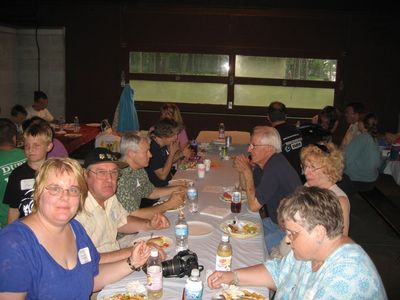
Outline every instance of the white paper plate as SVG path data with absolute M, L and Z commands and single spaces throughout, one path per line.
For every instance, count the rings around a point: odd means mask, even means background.
M 231 299 L 235 300 L 246 299 L 268 299 L 268 297 L 266 297 L 260 294 L 253 291 L 253 290 L 242 287 L 231 285 L 228 286 L 223 284 L 224 287 L 221 289 L 222 290 L 214 295 L 213 295 L 212 299 L 225 299 L 227 298 L 222 298 L 221 295 L 227 295 L 232 298 Z M 252 294 L 253 294 L 257 296 L 257 298 L 250 297 L 251 295 Z M 247 295 L 244 293 L 248 293 L 248 297 L 244 296 Z
M 113 299 L 113 295 L 114 297 L 120 294 L 135 295 L 131 293 L 126 289 L 119 289 L 119 290 L 104 292 L 100 292 L 98 295 L 97 299 L 106 300 L 108 300 Z M 141 299 L 147 299 L 147 297 L 143 295 L 143 298 Z
M 247 233 L 242 231 L 236 232 L 232 232 L 231 227 L 230 229 L 229 225 L 232 225 L 234 220 L 233 219 L 229 219 L 227 220 L 226 220 L 220 224 L 220 229 L 227 234 L 228 234 L 233 237 L 243 239 L 254 237 L 260 233 L 260 225 L 257 223 L 247 220 L 239 220 L 239 221 L 242 227 L 243 226 L 248 225 L 256 228 L 255 232 L 253 233 Z
M 87 123 L 86 126 L 93 127 L 99 127 L 102 125 L 99 123 Z
M 204 222 L 198 221 L 188 221 L 189 231 L 189 237 L 200 237 L 209 235 L 213 233 L 214 229 L 210 224 Z
M 168 246 L 163 246 L 162 248 L 165 253 L 169 253 L 171 250 L 175 248 L 175 244 L 173 240 L 170 238 L 166 236 L 158 236 L 156 235 L 152 237 L 154 238 L 158 237 L 162 237 L 164 241 L 164 243 L 168 244 Z M 146 235 L 138 238 L 132 241 L 132 245 L 133 244 L 140 241 L 146 241 L 146 242 L 150 239 L 150 235 Z

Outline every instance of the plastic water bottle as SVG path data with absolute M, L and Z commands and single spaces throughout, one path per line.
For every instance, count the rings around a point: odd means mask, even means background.
M 152 247 L 151 251 L 150 256 L 147 263 L 147 295 L 149 300 L 161 299 L 163 292 L 163 282 L 162 269 L 162 265 L 161 261 L 158 256 L 158 250 Z
M 187 196 L 189 208 L 189 212 L 192 213 L 197 213 L 198 211 L 198 192 L 193 182 L 190 182 L 187 191 Z
M 188 225 L 185 219 L 185 215 L 182 209 L 179 214 L 179 216 L 175 226 L 176 247 L 176 252 L 179 252 L 188 249 L 188 236 L 189 232 L 188 229 Z
M 220 123 L 219 126 L 219 139 L 225 139 L 225 127 L 224 123 Z
M 232 252 L 232 247 L 229 241 L 229 236 L 227 235 L 223 235 L 217 249 L 216 262 L 216 266 L 215 270 L 218 271 L 230 271 L 231 269 L 232 257 L 233 250 Z
M 74 119 L 74 132 L 79 132 L 80 130 L 80 125 L 78 116 L 75 116 Z
M 191 271 L 191 275 L 187 280 L 185 286 L 185 300 L 198 300 L 202 299 L 203 285 L 203 284 L 200 278 L 200 273 L 198 269 L 192 269 Z

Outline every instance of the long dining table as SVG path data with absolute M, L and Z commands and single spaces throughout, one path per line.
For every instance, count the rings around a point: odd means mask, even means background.
M 188 241 L 189 249 L 197 254 L 199 265 L 205 266 L 200 276 L 203 282 L 203 299 L 211 299 L 220 291 L 208 289 L 206 277 L 215 269 L 215 264 L 217 247 L 224 233 L 220 227 L 221 223 L 233 219 L 233 215 L 230 211 L 230 204 L 220 199 L 223 190 L 232 188 L 239 180 L 239 176 L 232 166 L 232 159 L 226 160 L 220 160 L 216 146 L 211 146 L 206 156 L 212 160 L 211 168 L 202 179 L 198 178 L 196 170 L 180 170 L 175 174 L 174 179 L 186 179 L 194 181 L 195 185 L 198 190 L 199 213 L 189 213 L 187 205 L 184 209 L 190 232 L 192 226 L 197 226 L 203 224 L 209 224 L 211 228 L 209 233 L 202 235 L 189 235 Z M 248 239 L 239 239 L 232 236 L 230 240 L 233 250 L 232 269 L 263 263 L 267 257 L 263 235 L 261 218 L 258 213 L 254 213 L 248 210 L 246 202 L 243 202 L 241 211 L 238 215 L 239 219 L 251 221 L 259 225 L 260 233 Z M 128 284 L 137 281 L 142 284 L 146 285 L 146 275 L 143 271 L 135 272 L 116 282 L 107 286 L 98 294 L 97 299 L 102 300 L 114 294 L 126 292 Z M 183 290 L 187 277 L 182 278 L 164 278 L 163 299 L 178 300 L 182 299 Z M 154 236 L 165 236 L 175 242 L 174 228 L 178 215 L 178 211 L 165 212 L 171 224 L 170 228 L 154 232 Z M 245 287 L 263 295 L 268 299 L 268 289 L 260 287 Z M 167 252 L 167 259 L 171 259 L 176 253 L 173 241 Z M 149 237 L 150 232 L 143 232 L 132 238 L 131 243 L 136 239 Z M 237 153 L 245 147 L 237 146 L 233 145 L 230 152 Z
M 90 142 L 96 138 L 100 131 L 100 126 L 89 126 L 85 124 L 80 124 L 80 128 L 79 132 L 68 131 L 63 134 L 55 133 L 55 137 L 59 139 L 64 145 L 69 154 L 75 151 L 84 145 Z

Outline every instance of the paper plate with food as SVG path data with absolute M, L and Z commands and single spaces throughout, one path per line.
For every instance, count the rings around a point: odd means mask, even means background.
M 219 199 L 224 202 L 228 202 L 230 203 L 232 199 L 232 191 L 226 191 L 221 195 L 220 195 Z M 244 191 L 242 191 L 241 194 L 241 200 L 242 202 L 246 202 L 247 200 L 247 193 Z
M 220 226 L 221 230 L 233 237 L 238 238 L 244 239 L 253 237 L 259 234 L 260 232 L 260 225 L 257 223 L 247 220 L 241 220 L 237 221 L 232 219 L 228 219 L 221 223 Z
M 188 162 L 184 162 L 180 163 L 178 168 L 181 170 L 196 170 L 197 168 L 197 161 L 186 161 Z
M 125 289 L 117 291 L 100 292 L 98 298 L 104 300 L 147 300 L 146 292 L 146 288 L 145 285 L 136 280 L 137 281 L 130 282 L 126 285 Z
M 102 300 L 146 300 L 148 299 L 146 295 L 144 294 L 136 294 L 138 293 L 133 294 L 129 292 L 120 292 L 122 293 L 117 293 L 109 295 L 100 296 Z
M 249 289 L 243 288 L 234 285 L 230 285 L 222 288 L 220 292 L 213 296 L 213 299 L 237 300 L 243 299 L 250 300 L 264 300 L 269 299 L 261 294 L 260 294 Z
M 164 236 L 158 236 L 152 237 L 149 235 L 135 239 L 133 242 L 133 244 L 138 242 L 140 241 L 144 241 L 148 244 L 155 244 L 161 248 L 166 253 L 167 253 L 172 249 L 174 248 L 174 243 L 172 239 L 168 237 Z

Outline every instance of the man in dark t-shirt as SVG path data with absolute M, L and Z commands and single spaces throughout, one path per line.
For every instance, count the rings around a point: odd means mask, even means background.
M 271 253 L 272 248 L 279 245 L 286 233 L 279 227 L 277 217 L 277 209 L 281 200 L 293 192 L 301 183 L 298 175 L 281 152 L 281 142 L 278 131 L 272 127 L 264 126 L 262 130 L 258 129 L 253 132 L 248 150 L 251 154 L 252 159 L 251 164 L 246 156 L 242 155 L 237 156 L 234 162 L 234 168 L 240 173 L 241 185 L 246 190 L 248 201 L 248 207 L 251 211 L 255 212 L 259 211 L 261 207 L 265 206 L 267 210 L 269 217 L 263 219 L 263 224 L 265 241 L 268 252 Z
M 154 129 L 151 135 L 151 141 L 150 146 L 151 158 L 148 165 L 145 169 L 148 175 L 149 179 L 155 187 L 161 187 L 166 186 L 176 171 L 173 165 L 178 157 L 179 147 L 177 140 L 177 135 L 180 129 L 177 123 L 171 119 L 161 119 L 154 127 Z
M 278 131 L 281 139 L 282 147 L 282 153 L 297 172 L 299 176 L 301 176 L 300 155 L 301 150 L 303 146 L 303 138 L 299 130 L 294 126 L 286 122 L 287 114 L 286 106 L 282 102 L 275 101 L 270 104 L 267 110 L 267 117 L 272 126 Z
M 150 145 L 150 151 L 152 155 L 149 166 L 146 169 L 150 180 L 154 186 L 158 187 L 162 187 L 168 185 L 168 181 L 172 179 L 173 175 L 173 166 L 166 176 L 165 179 L 158 177 L 154 171 L 163 168 L 167 162 L 169 155 L 168 146 L 160 146 L 152 137 Z

